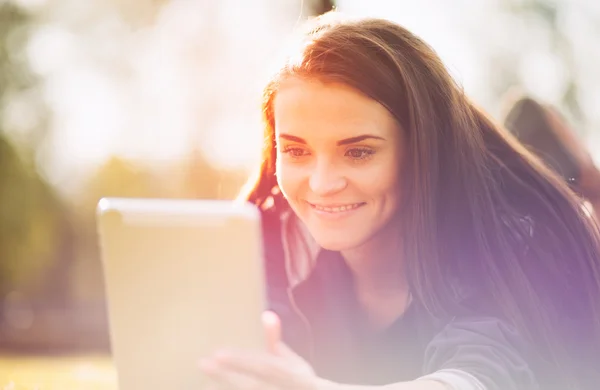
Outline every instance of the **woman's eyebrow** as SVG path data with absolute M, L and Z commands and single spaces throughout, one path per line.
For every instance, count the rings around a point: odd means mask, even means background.
M 370 139 L 385 140 L 383 137 L 367 134 L 363 135 L 344 139 L 337 142 L 337 145 L 346 145 L 359 142 L 365 140 Z
M 367 134 L 361 135 L 344 139 L 337 142 L 337 145 L 341 146 L 356 143 L 368 139 L 386 140 L 383 137 Z M 308 143 L 300 137 L 295 136 L 283 133 L 279 135 L 280 138 L 299 143 L 304 144 Z
M 279 136 L 279 138 L 285 139 L 289 141 L 295 142 L 303 144 L 304 144 L 308 143 L 303 139 L 299 137 L 283 133 L 282 132 Z

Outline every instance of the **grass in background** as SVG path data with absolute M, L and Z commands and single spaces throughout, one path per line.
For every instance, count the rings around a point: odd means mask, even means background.
M 116 374 L 110 357 L 102 356 L 83 356 L 49 357 L 5 356 L 0 356 L 0 390 L 117 390 Z

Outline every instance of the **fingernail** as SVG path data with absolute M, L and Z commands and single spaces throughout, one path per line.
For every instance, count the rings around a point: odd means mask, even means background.
M 271 311 L 266 311 L 262 313 L 262 319 L 264 323 L 270 325 L 274 325 L 279 323 L 279 318 L 275 312 Z

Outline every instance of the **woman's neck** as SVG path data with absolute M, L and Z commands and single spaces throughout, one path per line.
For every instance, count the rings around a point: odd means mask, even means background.
M 409 302 L 409 291 L 408 284 L 404 270 L 404 263 L 402 255 L 401 244 L 398 239 L 399 234 L 392 232 L 383 233 L 359 247 L 348 251 L 341 252 L 353 276 L 354 286 L 358 301 L 367 316 L 369 323 L 374 327 L 378 328 L 386 326 L 403 313 Z
M 364 246 L 350 251 L 343 251 L 342 255 L 352 273 L 356 290 L 362 293 L 381 294 L 405 289 L 407 285 L 403 267 L 403 261 L 397 251 L 390 248 L 384 248 L 380 246 L 376 246 L 372 249 Z
M 408 285 L 405 275 L 401 237 L 398 225 L 395 224 L 382 230 L 368 241 L 357 247 L 347 250 L 340 251 L 352 273 L 355 283 L 355 287 L 360 291 L 365 292 L 369 291 L 383 293 L 386 291 L 397 291 L 407 289 Z

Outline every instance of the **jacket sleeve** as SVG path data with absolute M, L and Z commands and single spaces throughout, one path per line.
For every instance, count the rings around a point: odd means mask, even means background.
M 429 374 L 443 370 L 459 370 L 473 376 L 483 385 L 486 390 L 535 390 L 540 389 L 535 376 L 527 361 L 526 356 L 530 356 L 527 345 L 518 334 L 515 329 L 495 318 L 478 318 L 454 319 L 439 332 L 428 345 L 425 352 L 424 373 Z

